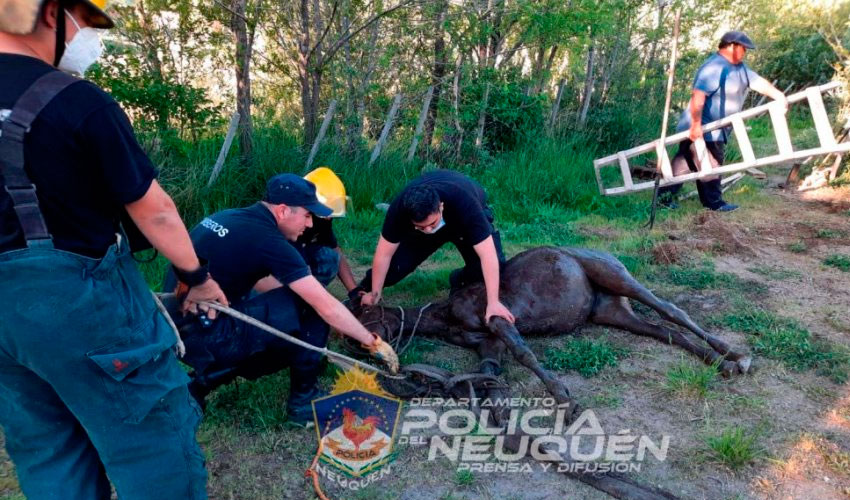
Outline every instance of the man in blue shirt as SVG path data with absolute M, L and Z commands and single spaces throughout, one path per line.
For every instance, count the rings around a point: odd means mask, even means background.
M 743 63 L 746 51 L 756 47 L 747 35 L 739 31 L 729 31 L 722 36 L 717 51 L 699 69 L 694 81 L 691 99 L 687 108 L 683 112 L 677 126 L 677 133 L 688 129 L 690 138 L 680 143 L 678 151 L 672 162 L 673 174 L 680 175 L 699 170 L 692 142 L 703 135 L 709 153 L 719 166 L 723 164 L 726 144 L 731 132 L 731 126 L 703 134 L 702 125 L 741 111 L 749 89 L 754 90 L 775 100 L 784 102 L 786 110 L 788 103 L 783 93 Z M 710 176 L 696 182 L 701 203 L 707 208 L 716 211 L 731 211 L 739 208 L 722 200 L 720 176 Z M 680 184 L 660 189 L 661 203 L 675 209 L 672 197 L 682 188 Z

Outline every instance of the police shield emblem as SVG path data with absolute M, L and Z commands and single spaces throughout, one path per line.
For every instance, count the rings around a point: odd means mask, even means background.
M 313 405 L 317 436 L 321 444 L 321 460 L 354 477 L 362 477 L 391 461 L 395 430 L 401 409 L 401 402 L 383 391 L 373 376 L 361 371 L 348 370 L 338 379 L 332 395 L 313 401 Z

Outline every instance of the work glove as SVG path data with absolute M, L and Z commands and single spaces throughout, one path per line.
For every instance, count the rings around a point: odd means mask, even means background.
M 386 363 L 391 373 L 396 374 L 399 369 L 399 360 L 397 354 L 390 345 L 385 342 L 376 334 L 372 333 L 375 339 L 372 345 L 362 345 L 363 348 L 370 352 L 370 354 Z

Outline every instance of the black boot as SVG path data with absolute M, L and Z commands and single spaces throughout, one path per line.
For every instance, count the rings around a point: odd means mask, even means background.
M 190 374 L 191 380 L 188 385 L 188 389 L 191 395 L 203 410 L 206 406 L 205 398 L 214 390 L 220 386 L 234 380 L 237 375 L 236 368 L 225 368 L 225 369 L 209 372 L 210 373 L 200 374 L 194 372 Z
M 329 394 L 314 385 L 308 389 L 301 388 L 296 392 L 291 389 L 287 405 L 287 410 L 288 422 L 299 427 L 310 428 L 314 426 L 314 418 L 312 404 L 314 400 L 319 399 Z

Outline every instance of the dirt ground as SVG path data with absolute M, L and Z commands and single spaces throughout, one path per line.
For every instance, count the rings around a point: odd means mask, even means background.
M 667 461 L 648 461 L 634 478 L 688 499 L 850 499 L 850 383 L 838 384 L 812 371 L 794 371 L 777 361 L 757 357 L 755 373 L 718 381 L 704 397 L 678 395 L 665 388 L 668 373 L 673 365 L 700 362 L 681 350 L 621 331 L 587 326 L 577 334 L 590 339 L 603 339 L 630 352 L 620 363 L 589 379 L 572 372 L 558 374 L 585 408 L 593 409 L 607 433 L 623 430 L 652 437 L 672 436 Z M 769 187 L 735 213 L 721 214 L 702 212 L 656 225 L 654 245 L 645 252 L 660 269 L 667 264 L 690 265 L 695 251 L 708 253 L 716 271 L 735 275 L 744 289 L 700 288 L 671 284 L 653 276 L 645 281 L 657 294 L 678 304 L 698 322 L 740 349 L 751 351 L 746 334 L 719 327 L 712 319 L 745 301 L 779 315 L 796 319 L 813 337 L 850 347 L 850 273 L 823 264 L 825 257 L 837 254 L 850 255 L 850 188 L 799 193 Z M 303 476 L 316 448 L 314 431 L 272 427 L 262 431 L 246 431 L 208 424 L 201 437 L 208 459 L 211 499 L 311 499 L 316 497 Z M 356 494 L 327 484 L 326 491 L 332 498 L 393 499 L 602 499 L 611 497 L 553 472 L 460 475 L 449 460 L 427 461 L 427 447 L 403 445 L 389 476 Z M 707 452 L 706 437 L 736 427 L 756 436 L 761 453 L 754 461 L 734 471 Z M 536 377 L 509 361 L 504 376 L 515 396 L 533 397 L 547 394 Z M 439 346 L 425 355 L 425 361 L 436 361 L 460 371 L 473 369 L 477 361 L 473 353 Z M 0 499 L 20 499 L 9 460 L 3 454 L 0 458 Z M 528 340 L 537 355 L 563 343 L 564 336 Z M 624 236 L 621 231 L 595 231 L 601 247 Z M 279 405 L 281 401 L 272 399 L 258 405 Z

